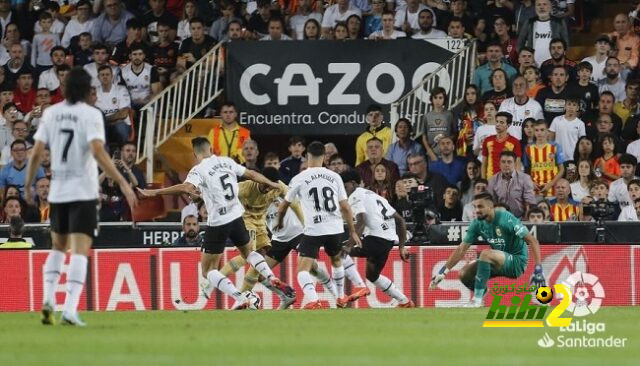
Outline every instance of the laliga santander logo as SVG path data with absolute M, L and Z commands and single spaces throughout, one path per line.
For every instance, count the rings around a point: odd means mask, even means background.
M 598 311 L 605 297 L 605 292 L 603 287 L 597 276 L 589 273 L 584 273 L 579 271 L 570 275 L 563 283 L 565 285 L 570 288 L 572 294 L 574 299 L 569 306 L 567 310 L 577 317 L 581 317 L 594 314 Z

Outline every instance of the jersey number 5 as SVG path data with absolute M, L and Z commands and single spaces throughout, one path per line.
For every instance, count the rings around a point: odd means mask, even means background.
M 229 201 L 234 199 L 235 198 L 235 194 L 233 190 L 233 185 L 232 187 L 231 183 L 225 181 L 229 178 L 229 174 L 225 174 L 220 177 L 220 181 L 223 188 L 225 192 L 229 190 L 229 193 L 225 193 L 224 198 Z
M 323 204 L 322 208 L 320 204 L 320 198 L 318 192 L 318 188 L 314 187 L 309 190 L 309 194 L 314 200 L 315 211 L 323 211 L 323 207 L 326 212 L 331 212 L 335 211 L 337 207 L 334 198 L 334 191 L 329 187 L 322 187 Z
M 65 163 L 67 162 L 67 158 L 69 149 L 72 141 L 74 137 L 74 130 L 72 129 L 61 129 L 60 132 L 67 135 L 67 139 L 64 146 L 63 151 L 62 158 L 62 162 Z

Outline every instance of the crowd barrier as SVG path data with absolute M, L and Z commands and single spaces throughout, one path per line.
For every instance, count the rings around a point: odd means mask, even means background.
M 166 247 L 159 245 L 175 236 L 176 230 L 168 230 L 168 225 L 141 225 L 127 230 L 121 226 L 104 226 L 121 232 L 118 242 L 123 247 L 99 245 L 90 253 L 86 286 L 81 299 L 80 309 L 98 311 L 141 310 L 183 310 L 224 309 L 230 307 L 232 300 L 216 290 L 208 301 L 199 291 L 201 276 L 198 248 L 184 248 Z M 604 305 L 636 306 L 640 299 L 635 287 L 640 280 L 639 262 L 640 245 L 634 245 L 635 241 L 610 243 L 585 242 L 570 244 L 542 241 L 543 268 L 549 284 L 568 282 L 577 273 L 589 273 L 588 279 L 574 287 L 582 301 L 596 301 Z M 435 290 L 428 290 L 430 279 L 445 262 L 466 228 L 465 224 L 434 226 L 434 235 L 447 235 L 450 240 L 437 243 L 410 246 L 411 257 L 408 263 L 401 261 L 396 248 L 392 252 L 383 273 L 394 281 L 419 307 L 442 307 L 461 306 L 468 302 L 472 293 L 458 281 L 457 276 L 462 266 L 475 259 L 486 245 L 473 245 L 464 258 Z M 1 282 L 0 295 L 0 311 L 38 311 L 42 302 L 42 268 L 48 252 L 42 249 L 0 251 Z M 392 299 L 368 283 L 373 294 L 352 304 L 354 308 L 395 306 Z M 298 294 L 302 295 L 295 276 L 296 253 L 292 252 L 285 262 L 274 270 L 277 275 L 294 286 Z M 569 233 L 579 227 L 585 233 L 590 226 L 539 225 L 530 228 L 538 237 L 556 232 L 561 239 L 564 230 Z M 491 279 L 488 284 L 489 288 L 514 284 L 516 288 L 528 282 L 533 270 L 531 254 L 529 264 L 524 274 L 517 281 L 504 278 Z M 259 284 L 254 290 L 261 296 L 265 310 L 279 306 L 279 299 Z M 317 290 L 327 306 L 336 306 L 331 296 L 318 283 Z M 63 274 L 58 288 L 57 299 L 58 307 L 63 303 L 66 278 Z M 245 269 L 241 270 L 230 279 L 241 287 Z M 238 254 L 236 248 L 226 248 L 223 262 Z M 356 265 L 364 278 L 365 260 L 356 257 Z M 319 264 L 330 271 L 330 262 L 322 252 Z M 613 226 L 606 229 L 608 235 L 612 235 L 622 228 Z M 146 239 L 141 242 L 127 242 L 131 237 Z M 299 298 L 294 308 L 304 305 L 305 299 Z M 42 226 L 29 229 L 47 232 Z M 516 293 L 511 292 L 504 295 L 508 299 Z M 103 230 L 99 241 L 105 239 Z M 347 293 L 351 285 L 347 282 Z

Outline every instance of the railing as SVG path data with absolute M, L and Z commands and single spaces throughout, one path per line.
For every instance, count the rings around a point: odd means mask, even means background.
M 423 121 L 422 117 L 431 109 L 430 96 L 430 90 L 438 86 L 444 87 L 447 91 L 448 99 L 447 107 L 452 108 L 462 101 L 464 97 L 465 89 L 475 69 L 476 61 L 476 42 L 470 41 L 467 45 L 425 78 L 422 82 L 400 99 L 391 105 L 390 116 L 393 131 L 395 127 L 395 124 L 399 118 L 407 118 L 411 123 L 416 137 L 421 136 L 423 129 Z
M 223 43 L 219 43 L 201 58 L 181 76 L 179 80 L 166 88 L 142 108 L 138 128 L 137 145 L 138 151 L 137 160 L 138 164 L 146 159 L 146 174 L 149 181 L 153 181 L 153 163 L 155 150 L 165 142 L 186 123 L 221 94 L 223 90 L 221 81 L 222 61 L 220 57 Z

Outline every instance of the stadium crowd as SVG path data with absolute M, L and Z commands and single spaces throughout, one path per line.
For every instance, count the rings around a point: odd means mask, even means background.
M 47 222 L 48 214 L 49 163 L 46 158 L 37 176 L 35 206 L 28 206 L 23 198 L 24 169 L 39 119 L 49 105 L 64 100 L 64 79 L 72 66 L 82 66 L 92 75 L 94 91 L 91 102 L 105 114 L 107 139 L 115 162 L 133 187 L 146 187 L 146 178 L 135 164 L 135 124 L 138 109 L 174 81 L 218 42 L 308 40 L 461 38 L 478 42 L 478 64 L 460 105 L 448 107 L 446 89 L 436 88 L 430 92 L 431 106 L 423 121 L 424 131 L 413 131 L 409 120 L 384 121 L 382 106 L 372 105 L 365 110 L 368 126 L 355 142 L 355 161 L 347 161 L 333 143 L 327 143 L 326 166 L 339 173 L 351 165 L 359 171 L 367 187 L 390 200 L 406 219 L 411 220 L 410 190 L 419 185 L 431 186 L 435 196 L 431 212 L 441 221 L 471 220 L 474 214 L 469 202 L 474 193 L 488 191 L 518 217 L 537 222 L 594 219 L 581 208 L 594 202 L 611 202 L 614 209 L 607 218 L 637 221 L 640 210 L 640 181 L 635 175 L 640 152 L 639 60 L 640 38 L 637 34 L 640 5 L 616 16 L 608 33 L 594 36 L 595 54 L 580 61 L 567 58 L 576 24 L 586 31 L 603 1 L 595 0 L 361 0 L 240 1 L 166 0 L 132 1 L 111 0 L 49 1 L 0 0 L 0 23 L 3 41 L 0 47 L 0 153 L 3 221 L 8 224 L 13 216 L 21 216 L 25 222 Z M 305 168 L 305 139 L 297 135 L 289 139 L 290 156 L 282 157 L 272 151 L 262 155 L 249 130 L 239 125 L 234 103 L 224 103 L 217 107 L 223 122 L 208 134 L 216 154 L 231 156 L 253 170 L 269 166 L 278 168 L 285 183 Z M 101 221 L 130 220 L 129 210 L 114 182 L 101 175 L 102 195 Z M 193 227 L 192 217 L 206 217 L 201 203 L 187 206 L 182 222 Z

